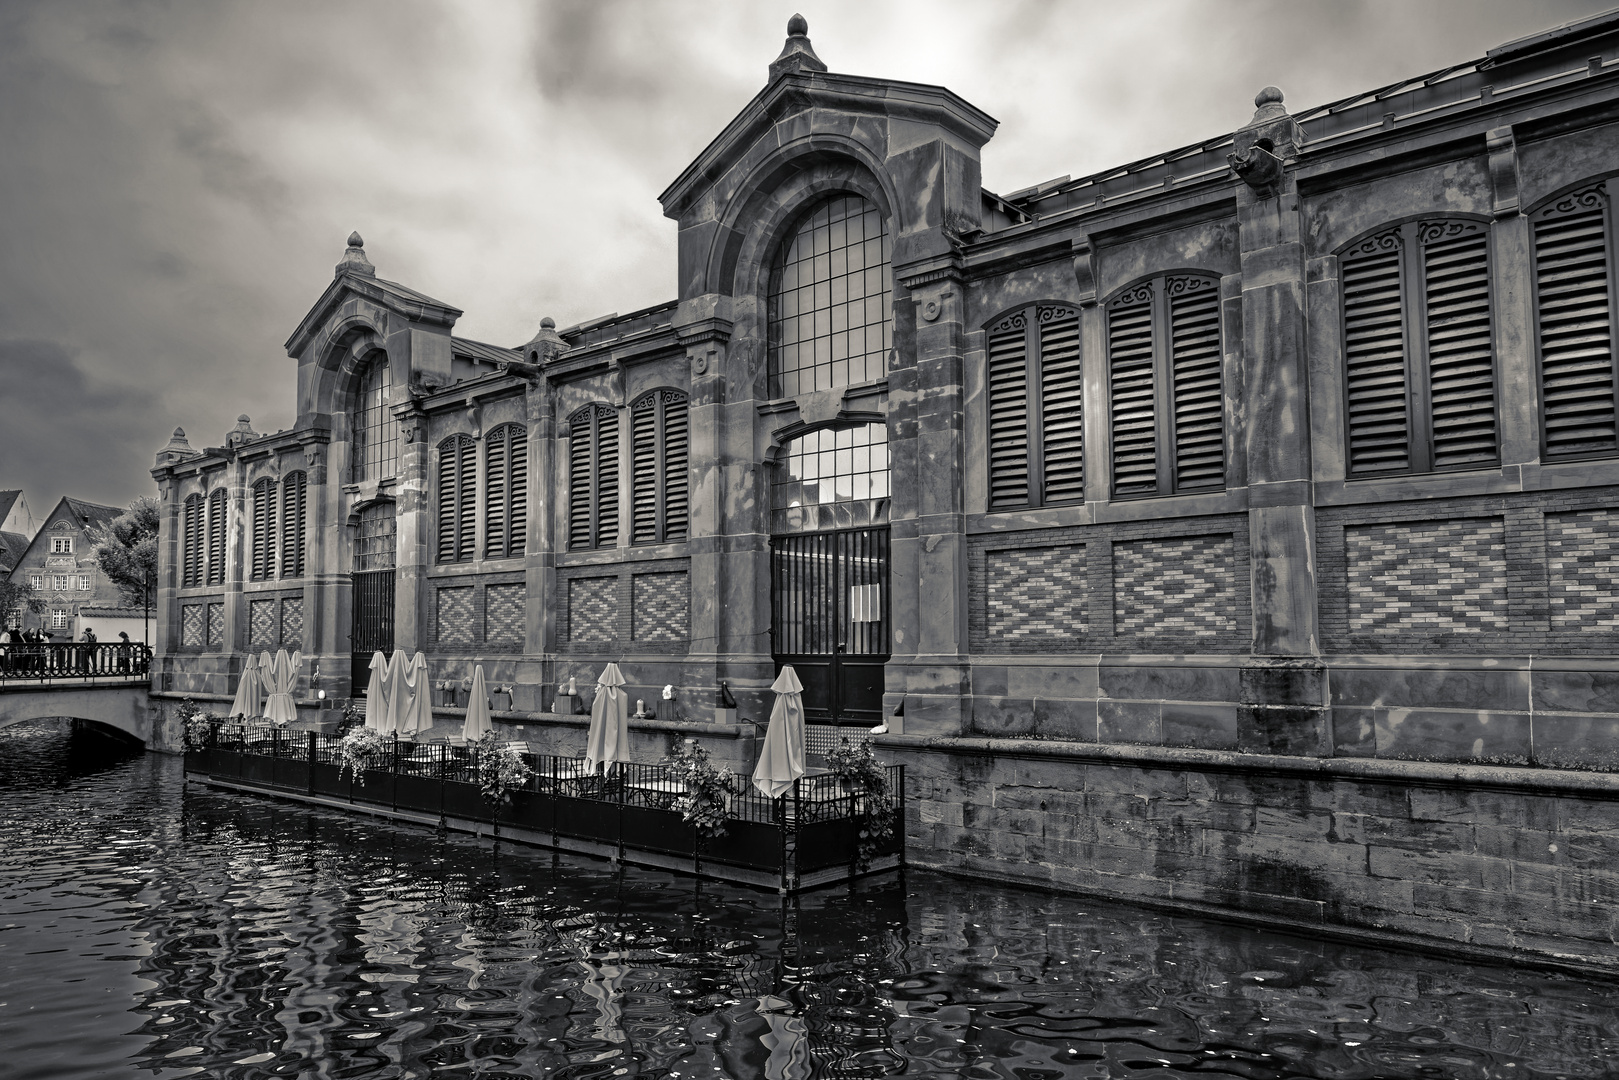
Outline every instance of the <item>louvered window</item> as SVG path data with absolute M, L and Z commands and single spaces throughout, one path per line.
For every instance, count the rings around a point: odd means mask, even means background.
M 1489 466 L 1498 461 L 1488 233 L 1483 222 L 1458 219 L 1408 222 L 1360 242 L 1341 256 L 1348 472 L 1351 477 Z
M 1136 284 L 1111 300 L 1106 309 L 1114 497 L 1125 497 L 1221 490 L 1225 484 L 1225 445 L 1219 280 L 1204 275 L 1164 275 Z
M 1082 380 L 1077 310 L 1066 305 L 1038 304 L 1007 314 L 987 329 L 987 379 L 989 415 L 990 509 L 997 510 L 1080 502 L 1084 499 L 1083 476 Z
M 631 406 L 633 542 L 638 544 L 685 540 L 688 532 L 688 405 L 686 395 L 674 390 L 656 390 L 642 396 Z
M 185 500 L 182 521 L 181 549 L 182 553 L 182 570 L 181 581 L 182 587 L 200 586 L 203 582 L 204 532 L 204 497 L 200 494 L 193 494 Z
M 255 483 L 252 490 L 250 557 L 250 579 L 255 580 L 264 580 L 275 577 L 275 529 L 277 485 L 271 478 L 263 478 Z
M 486 527 L 485 558 L 521 557 L 525 550 L 528 472 L 526 428 L 519 424 L 508 424 L 497 427 L 489 435 L 487 441 L 486 486 Z
M 473 439 L 465 433 L 449 436 L 438 445 L 437 561 L 441 563 L 473 560 L 475 556 L 476 530 L 476 447 Z
M 307 474 L 301 470 L 286 475 L 282 483 L 282 510 L 280 543 L 281 557 L 280 576 L 284 579 L 302 578 L 305 573 L 305 555 L 307 515 Z
M 1618 181 L 1610 180 L 1557 200 L 1534 216 L 1534 248 L 1544 453 L 1549 458 L 1619 452 L 1615 394 L 1618 383 L 1612 334 L 1615 318 L 1613 189 Z
M 574 550 L 616 546 L 618 537 L 619 442 L 617 412 L 611 406 L 592 404 L 573 414 L 569 424 L 569 547 Z
M 227 543 L 226 536 L 227 510 L 227 495 L 225 489 L 217 489 L 210 494 L 208 502 L 207 541 L 207 585 L 222 585 L 225 580 Z

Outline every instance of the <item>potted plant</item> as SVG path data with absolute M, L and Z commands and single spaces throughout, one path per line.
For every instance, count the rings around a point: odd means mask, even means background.
M 188 696 L 177 709 L 177 713 L 184 726 L 183 736 L 185 747 L 189 750 L 201 750 L 210 745 L 212 731 L 219 718 L 205 712 Z
M 495 732 L 487 732 L 476 743 L 478 781 L 480 792 L 486 803 L 498 815 L 499 806 L 510 802 L 512 793 L 525 787 L 534 774 L 519 752 L 503 742 Z
M 731 796 L 742 791 L 741 781 L 730 769 L 716 766 L 710 761 L 708 751 L 692 738 L 679 741 L 665 760 L 675 778 L 684 783 L 685 791 L 677 799 L 673 808 L 680 811 L 685 822 L 695 827 L 701 840 L 709 840 L 725 836 L 725 822 Z
M 351 775 L 362 787 L 365 783 L 365 771 L 380 766 L 397 744 L 393 736 L 363 726 L 350 731 L 339 740 L 336 755 L 340 778 Z
M 894 835 L 895 804 L 886 770 L 877 759 L 868 740 L 853 744 L 845 737 L 839 747 L 826 754 L 826 765 L 839 782 L 841 787 L 853 796 L 855 812 L 863 817 L 854 862 L 858 872 L 868 868 L 881 845 Z

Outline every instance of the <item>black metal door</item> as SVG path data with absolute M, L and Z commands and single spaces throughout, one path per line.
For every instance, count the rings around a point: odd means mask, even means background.
M 369 682 L 369 667 L 374 653 L 379 651 L 387 655 L 394 650 L 394 621 L 395 569 L 360 571 L 352 574 L 353 619 L 351 641 L 352 663 L 351 674 L 353 695 L 363 695 Z
M 872 724 L 881 718 L 885 665 L 890 655 L 889 612 L 889 528 L 885 526 L 840 531 L 779 536 L 772 539 L 772 649 L 777 668 L 790 663 L 804 686 L 804 703 L 808 717 L 825 721 Z

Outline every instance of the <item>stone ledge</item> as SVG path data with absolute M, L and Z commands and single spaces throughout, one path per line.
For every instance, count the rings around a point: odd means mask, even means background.
M 875 736 L 872 741 L 877 748 L 953 754 L 982 754 L 1017 757 L 1054 758 L 1156 769 L 1190 768 L 1211 771 L 1281 775 L 1331 780 L 1338 779 L 1398 782 L 1408 784 L 1449 786 L 1619 800 L 1619 774 L 1529 767 L 1512 767 L 1364 758 L 1302 758 L 1281 755 L 1120 744 L 1092 744 L 1062 741 L 904 735 Z

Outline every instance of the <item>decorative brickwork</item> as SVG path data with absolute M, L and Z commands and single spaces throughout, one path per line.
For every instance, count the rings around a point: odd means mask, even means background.
M 224 604 L 220 603 L 208 603 L 207 608 L 207 644 L 211 647 L 223 646 L 225 636 L 225 627 Z
M 301 646 L 304 628 L 304 599 L 300 596 L 282 598 L 281 604 L 281 644 L 291 647 Z
M 523 582 L 491 584 L 486 587 L 485 617 L 484 641 L 511 644 L 521 644 L 524 638 L 526 586 Z
M 1087 631 L 1087 566 L 1085 545 L 1062 545 L 986 552 L 987 626 L 989 637 L 1006 642 L 1037 638 L 1071 638 Z
M 1424 522 L 1356 526 L 1343 530 L 1347 571 L 1349 630 L 1353 634 L 1401 634 L 1419 631 L 1434 634 L 1477 633 L 1508 630 L 1508 611 L 1505 525 L 1500 516 Z
M 1619 630 L 1619 514 L 1608 509 L 1545 515 L 1545 523 L 1551 628 L 1555 631 L 1608 632 Z
M 1233 536 L 1215 535 L 1127 542 L 1113 544 L 1114 594 L 1114 630 L 1121 635 L 1211 637 L 1236 630 L 1238 624 L 1234 616 L 1237 587 Z
M 249 603 L 249 628 L 248 643 L 250 647 L 271 646 L 278 644 L 277 636 L 277 601 L 273 598 L 252 599 Z
M 206 644 L 206 615 L 204 605 L 182 605 L 182 631 L 181 640 L 182 646 L 200 647 Z
M 436 589 L 436 601 L 435 640 L 438 644 L 471 645 L 474 641 L 473 586 L 440 587 Z
M 568 642 L 610 642 L 618 639 L 617 626 L 619 610 L 616 577 L 572 578 L 568 583 Z
M 684 641 L 689 635 L 689 591 L 686 571 L 638 574 L 632 576 L 632 639 L 638 642 L 663 642 Z

